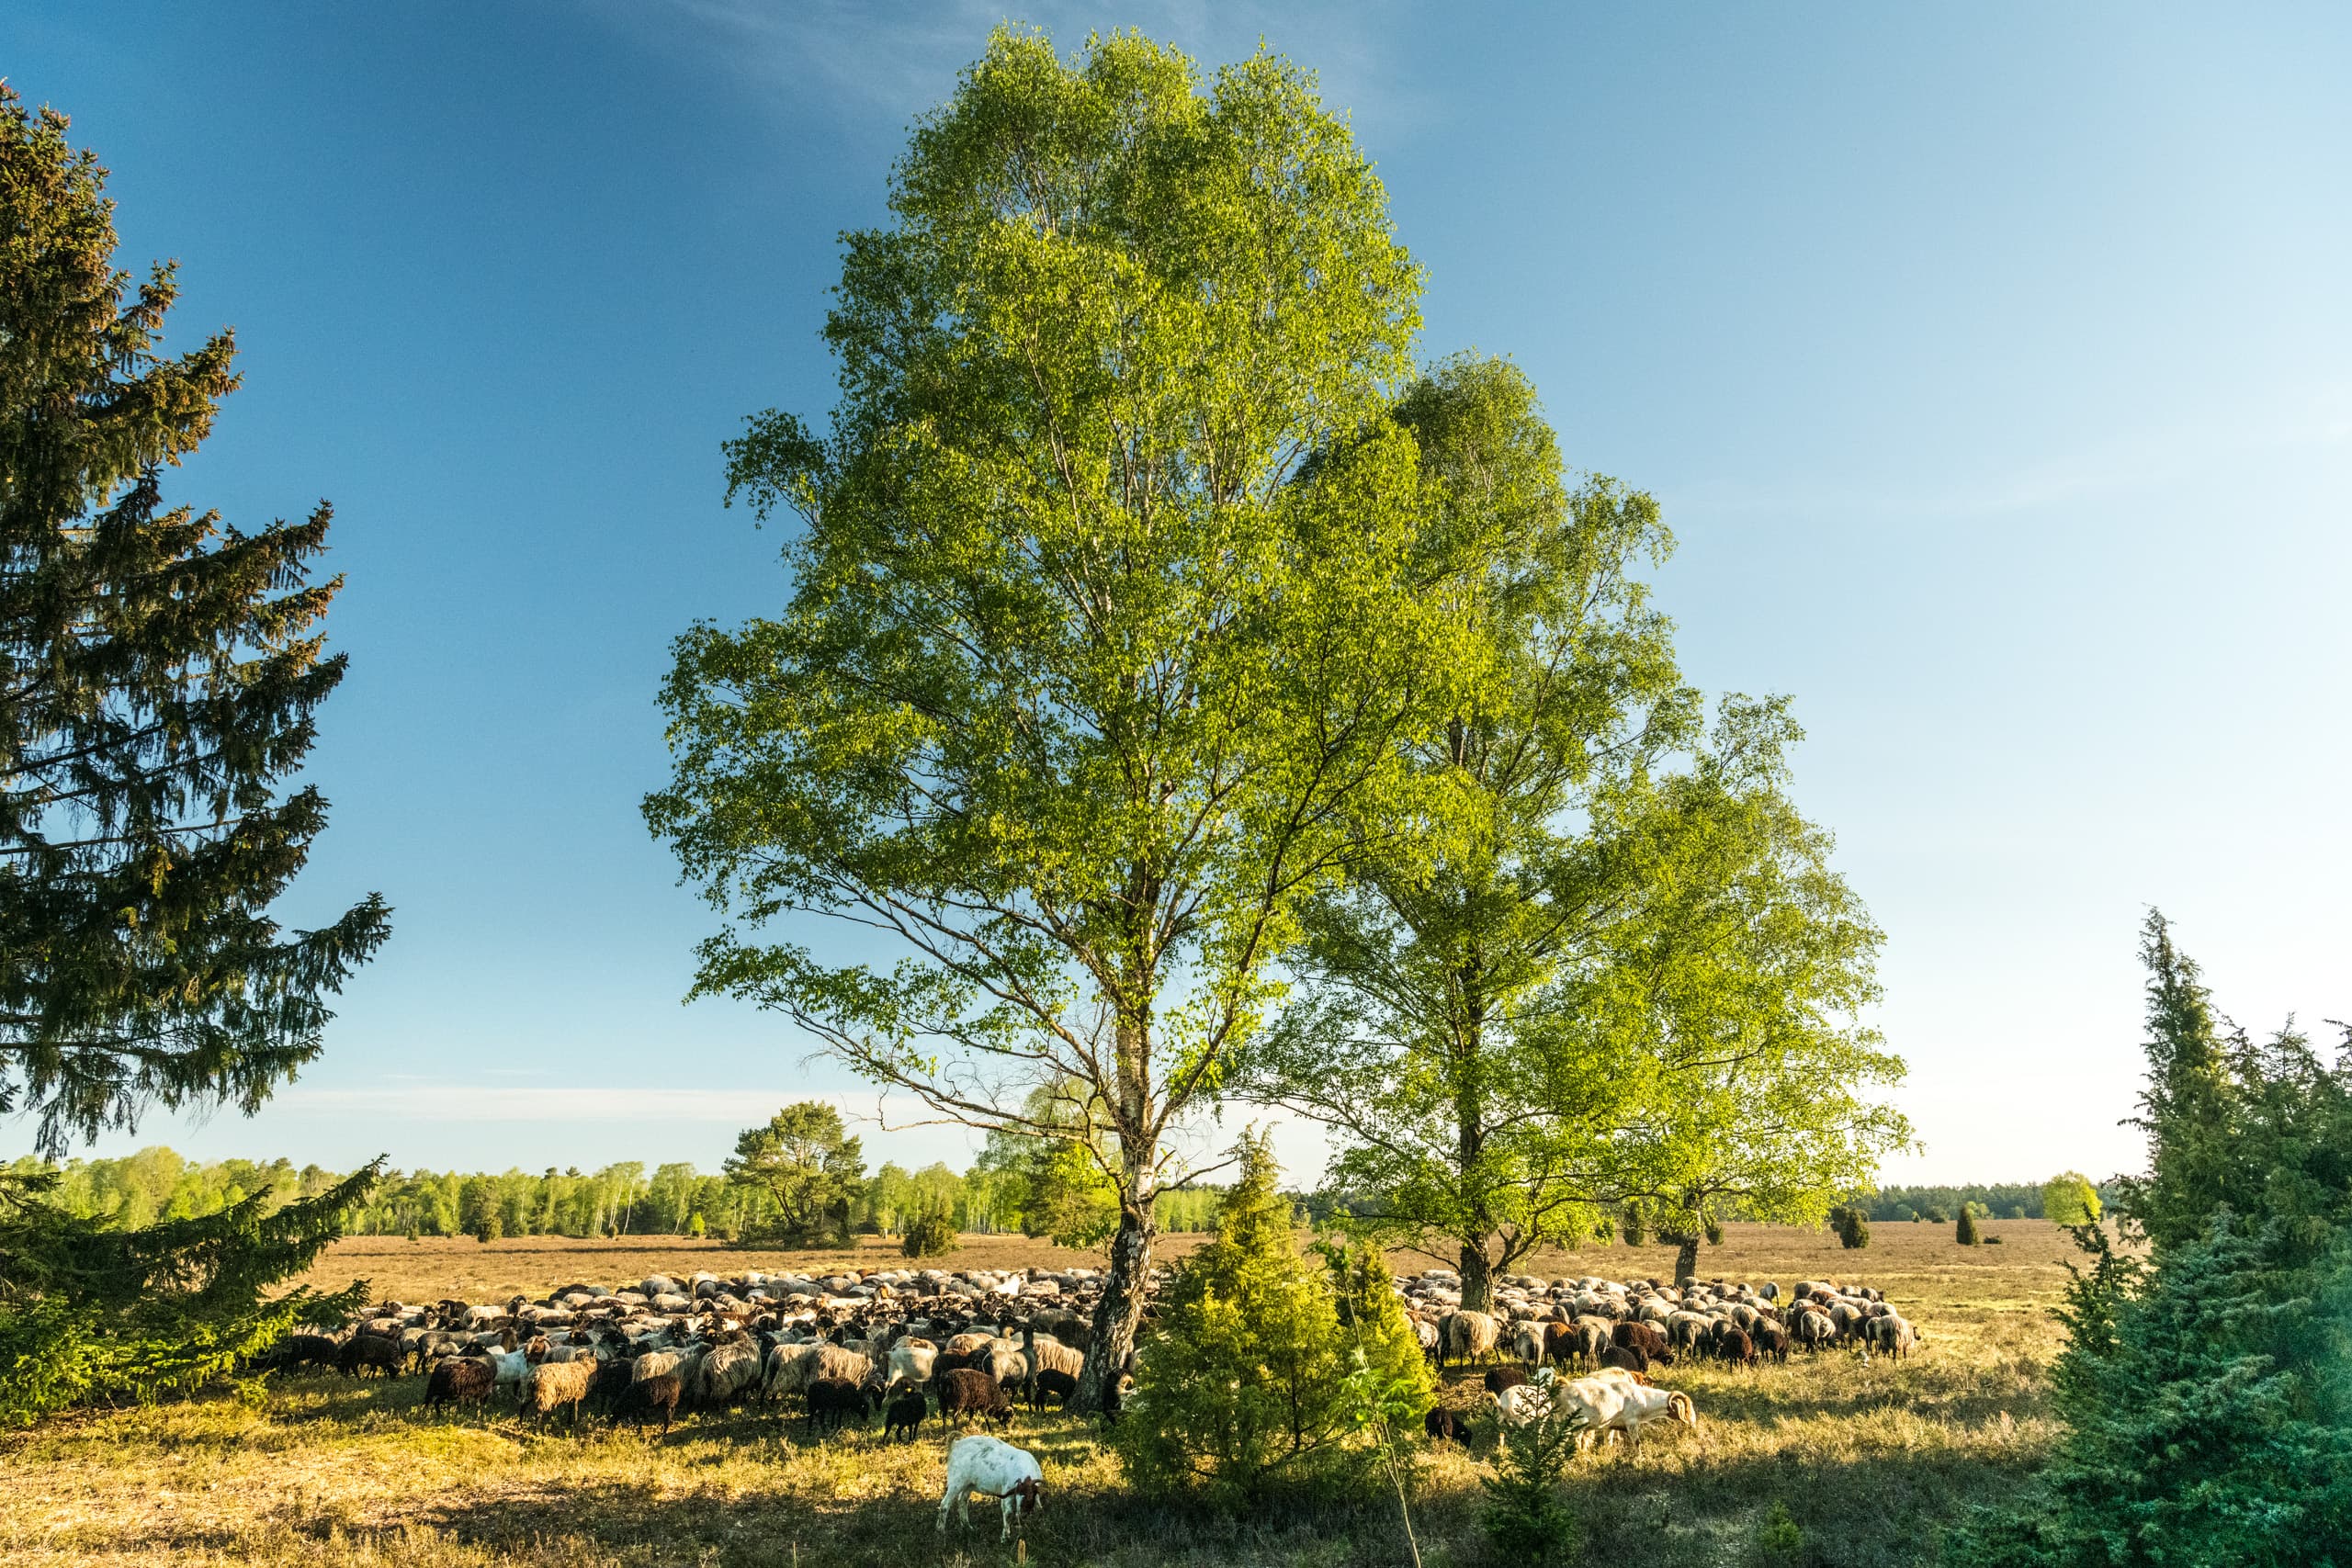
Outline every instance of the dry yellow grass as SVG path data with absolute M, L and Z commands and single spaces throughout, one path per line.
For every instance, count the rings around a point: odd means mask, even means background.
M 0 1489 L 0 1558 L 11 1563 L 690 1563 L 956 1564 L 1006 1562 L 992 1518 L 933 1535 L 944 1441 L 888 1447 L 875 1432 L 812 1443 L 797 1422 L 750 1412 L 687 1418 L 667 1441 L 594 1427 L 580 1438 L 529 1433 L 503 1405 L 488 1418 L 434 1423 L 419 1412 L 420 1379 L 377 1386 L 311 1375 L 278 1384 L 256 1405 L 229 1398 L 63 1420 L 6 1444 L 12 1486 Z M 1679 1368 L 1664 1380 L 1694 1394 L 1705 1429 L 1577 1461 L 1569 1483 L 1593 1562 L 1623 1567 L 1758 1562 L 1755 1529 L 1777 1500 L 1805 1533 L 1800 1560 L 1858 1568 L 1927 1561 L 1938 1528 L 1971 1498 L 1993 1498 L 2016 1484 L 2049 1441 L 2042 1371 L 2058 1340 L 2046 1312 L 2064 1280 L 2065 1239 L 2040 1223 L 1995 1223 L 2003 1247 L 1960 1249 L 1947 1226 L 1882 1225 L 1863 1254 L 1812 1234 L 1736 1225 L 1703 1271 L 1748 1278 L 1850 1277 L 1884 1287 L 1928 1337 L 1911 1361 L 1864 1366 L 1849 1352 L 1751 1372 Z M 1110 1455 L 1082 1422 L 1023 1416 L 1012 1437 L 1044 1460 L 1052 1500 L 1027 1529 L 1030 1561 L 1046 1565 L 1393 1564 L 1407 1561 L 1393 1496 L 1231 1521 L 1143 1509 L 1127 1497 Z M 786 1261 L 693 1245 L 549 1241 L 503 1244 L 350 1241 L 321 1265 L 323 1280 L 368 1274 L 386 1294 L 487 1298 L 567 1281 Z M 1430 1567 L 1484 1561 L 1476 1519 L 1487 1450 L 1428 1452 L 1419 1442 L 1415 1521 Z M 1608 1247 L 1537 1262 L 1536 1273 L 1664 1274 L 1669 1254 Z M 1047 1260 L 1051 1249 L 997 1240 L 974 1244 L 951 1261 L 985 1267 Z M 1448 1401 L 1478 1404 L 1476 1373 L 1453 1374 Z

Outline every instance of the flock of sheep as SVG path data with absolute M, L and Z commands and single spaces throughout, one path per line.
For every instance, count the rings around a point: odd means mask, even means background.
M 499 1303 L 383 1302 L 335 1334 L 295 1334 L 271 1355 L 280 1367 L 331 1366 L 348 1375 L 424 1375 L 427 1410 L 483 1405 L 503 1390 L 541 1427 L 559 1416 L 574 1429 L 584 1408 L 639 1427 L 658 1418 L 665 1434 L 677 1413 L 798 1398 L 811 1431 L 866 1427 L 881 1414 L 887 1438 L 915 1440 L 924 1421 L 1008 1423 L 1017 1398 L 1037 1412 L 1073 1394 L 1102 1281 L 1094 1269 L 1004 1271 L 889 1269 L 825 1276 L 698 1273 L 682 1280 L 658 1276 L 616 1289 L 581 1283 Z M 1566 1412 L 1584 1442 L 1613 1432 L 1636 1442 L 1643 1427 L 1663 1419 L 1698 1427 L 1689 1395 L 1655 1387 L 1650 1373 L 1687 1357 L 1746 1366 L 1846 1345 L 1903 1358 L 1919 1336 L 1875 1289 L 1806 1280 L 1784 1297 L 1779 1285 L 1506 1278 L 1496 1282 L 1489 1311 L 1463 1310 L 1458 1275 L 1436 1269 L 1399 1283 L 1405 1312 L 1432 1363 L 1483 1362 L 1490 1408 L 1503 1424 Z M 974 1491 L 1002 1498 L 1008 1531 L 1015 1513 L 1039 1506 L 1042 1476 L 1033 1457 L 995 1438 L 966 1438 L 950 1448 L 950 1489 L 940 1508 Z M 1430 1438 L 1467 1439 L 1463 1414 L 1441 1406 L 1427 1416 Z M 1112 1396 L 1131 1382 L 1132 1357 Z

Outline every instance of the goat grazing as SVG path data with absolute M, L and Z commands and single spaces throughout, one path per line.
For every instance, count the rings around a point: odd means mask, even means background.
M 1035 1512 L 1042 1505 L 1043 1472 L 1033 1455 L 995 1438 L 983 1435 L 958 1438 L 950 1449 L 946 1484 L 939 1506 L 938 1530 L 944 1534 L 951 1505 L 957 1508 L 962 1522 L 968 1528 L 970 1497 L 975 1493 L 999 1499 L 1002 1521 L 1001 1540 L 1011 1540 L 1016 1516 Z

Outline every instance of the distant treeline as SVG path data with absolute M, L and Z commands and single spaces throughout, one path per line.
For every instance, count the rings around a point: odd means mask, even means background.
M 1874 1196 L 1860 1201 L 1873 1222 L 1920 1220 L 1938 1223 L 1956 1220 L 1963 1205 L 1971 1207 L 1979 1218 L 2009 1219 L 2043 1219 L 2043 1186 L 2030 1183 L 1959 1186 L 1907 1186 L 1882 1188 Z M 2111 1201 L 2114 1194 L 2106 1184 L 2098 1187 L 2102 1204 Z
M 763 1194 L 687 1164 L 621 1162 L 586 1173 L 575 1168 L 487 1173 L 415 1171 L 389 1173 L 349 1225 L 354 1235 L 738 1235 L 760 1220 Z M 343 1178 L 320 1167 L 232 1159 L 199 1165 L 159 1145 L 119 1158 L 76 1159 L 55 1168 L 26 1156 L 11 1168 L 60 1170 L 55 1202 L 76 1217 L 105 1220 L 126 1229 L 166 1219 L 207 1216 L 256 1191 L 273 1191 L 280 1201 L 323 1192 Z M 943 1163 L 911 1172 L 887 1163 L 864 1180 L 851 1217 L 859 1232 L 896 1235 L 917 1214 L 943 1209 L 965 1233 L 1013 1233 L 1022 1229 L 1016 1179 L 979 1168 L 960 1176 Z M 1163 1231 L 1190 1232 L 1211 1228 L 1220 1195 L 1214 1188 L 1160 1193 L 1155 1212 Z

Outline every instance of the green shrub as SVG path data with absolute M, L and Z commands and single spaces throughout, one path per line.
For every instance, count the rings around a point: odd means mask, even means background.
M 957 1235 L 951 1218 L 944 1211 L 934 1210 L 921 1214 L 908 1224 L 902 1239 L 901 1251 L 906 1257 L 914 1258 L 941 1256 L 956 1249 L 958 1245 Z
M 1959 1245 L 1969 1247 L 1979 1245 L 1981 1238 L 1973 1206 L 1963 1206 L 1960 1213 L 1956 1229 L 1956 1238 Z
M 1378 1259 L 1364 1253 L 1335 1285 L 1331 1272 L 1297 1254 L 1288 1204 L 1274 1190 L 1278 1169 L 1263 1137 L 1244 1137 L 1240 1179 L 1223 1204 L 1216 1238 L 1180 1266 L 1162 1298 L 1160 1316 L 1139 1360 L 1136 1383 L 1115 1430 L 1116 1451 L 1133 1486 L 1148 1496 L 1183 1496 L 1236 1508 L 1284 1490 L 1345 1485 L 1361 1479 L 1375 1450 L 1358 1416 L 1364 1401 L 1359 1369 L 1385 1384 L 1380 1403 L 1411 1407 L 1415 1392 L 1426 1407 L 1427 1370 Z
M 1803 1549 L 1803 1533 L 1784 1501 L 1776 1498 L 1758 1531 L 1756 1540 L 1759 1555 L 1769 1563 L 1794 1563 L 1799 1561 Z
M 2093 1184 L 2080 1173 L 2069 1171 L 2052 1178 L 2042 1189 L 2042 1216 L 2053 1223 L 2070 1228 L 2096 1222 L 2101 1215 L 2101 1201 Z
M 1566 1413 L 1557 1413 L 1507 1425 L 1502 1429 L 1493 1471 L 1478 1480 L 1486 1497 L 1479 1521 L 1495 1562 L 1515 1565 L 1573 1562 L 1580 1556 L 1577 1519 L 1560 1495 L 1562 1472 L 1575 1450 L 1576 1432 Z
M 1830 1224 L 1845 1249 L 1865 1249 L 1870 1244 L 1870 1230 L 1866 1213 L 1860 1204 L 1840 1206 L 1831 1212 Z

